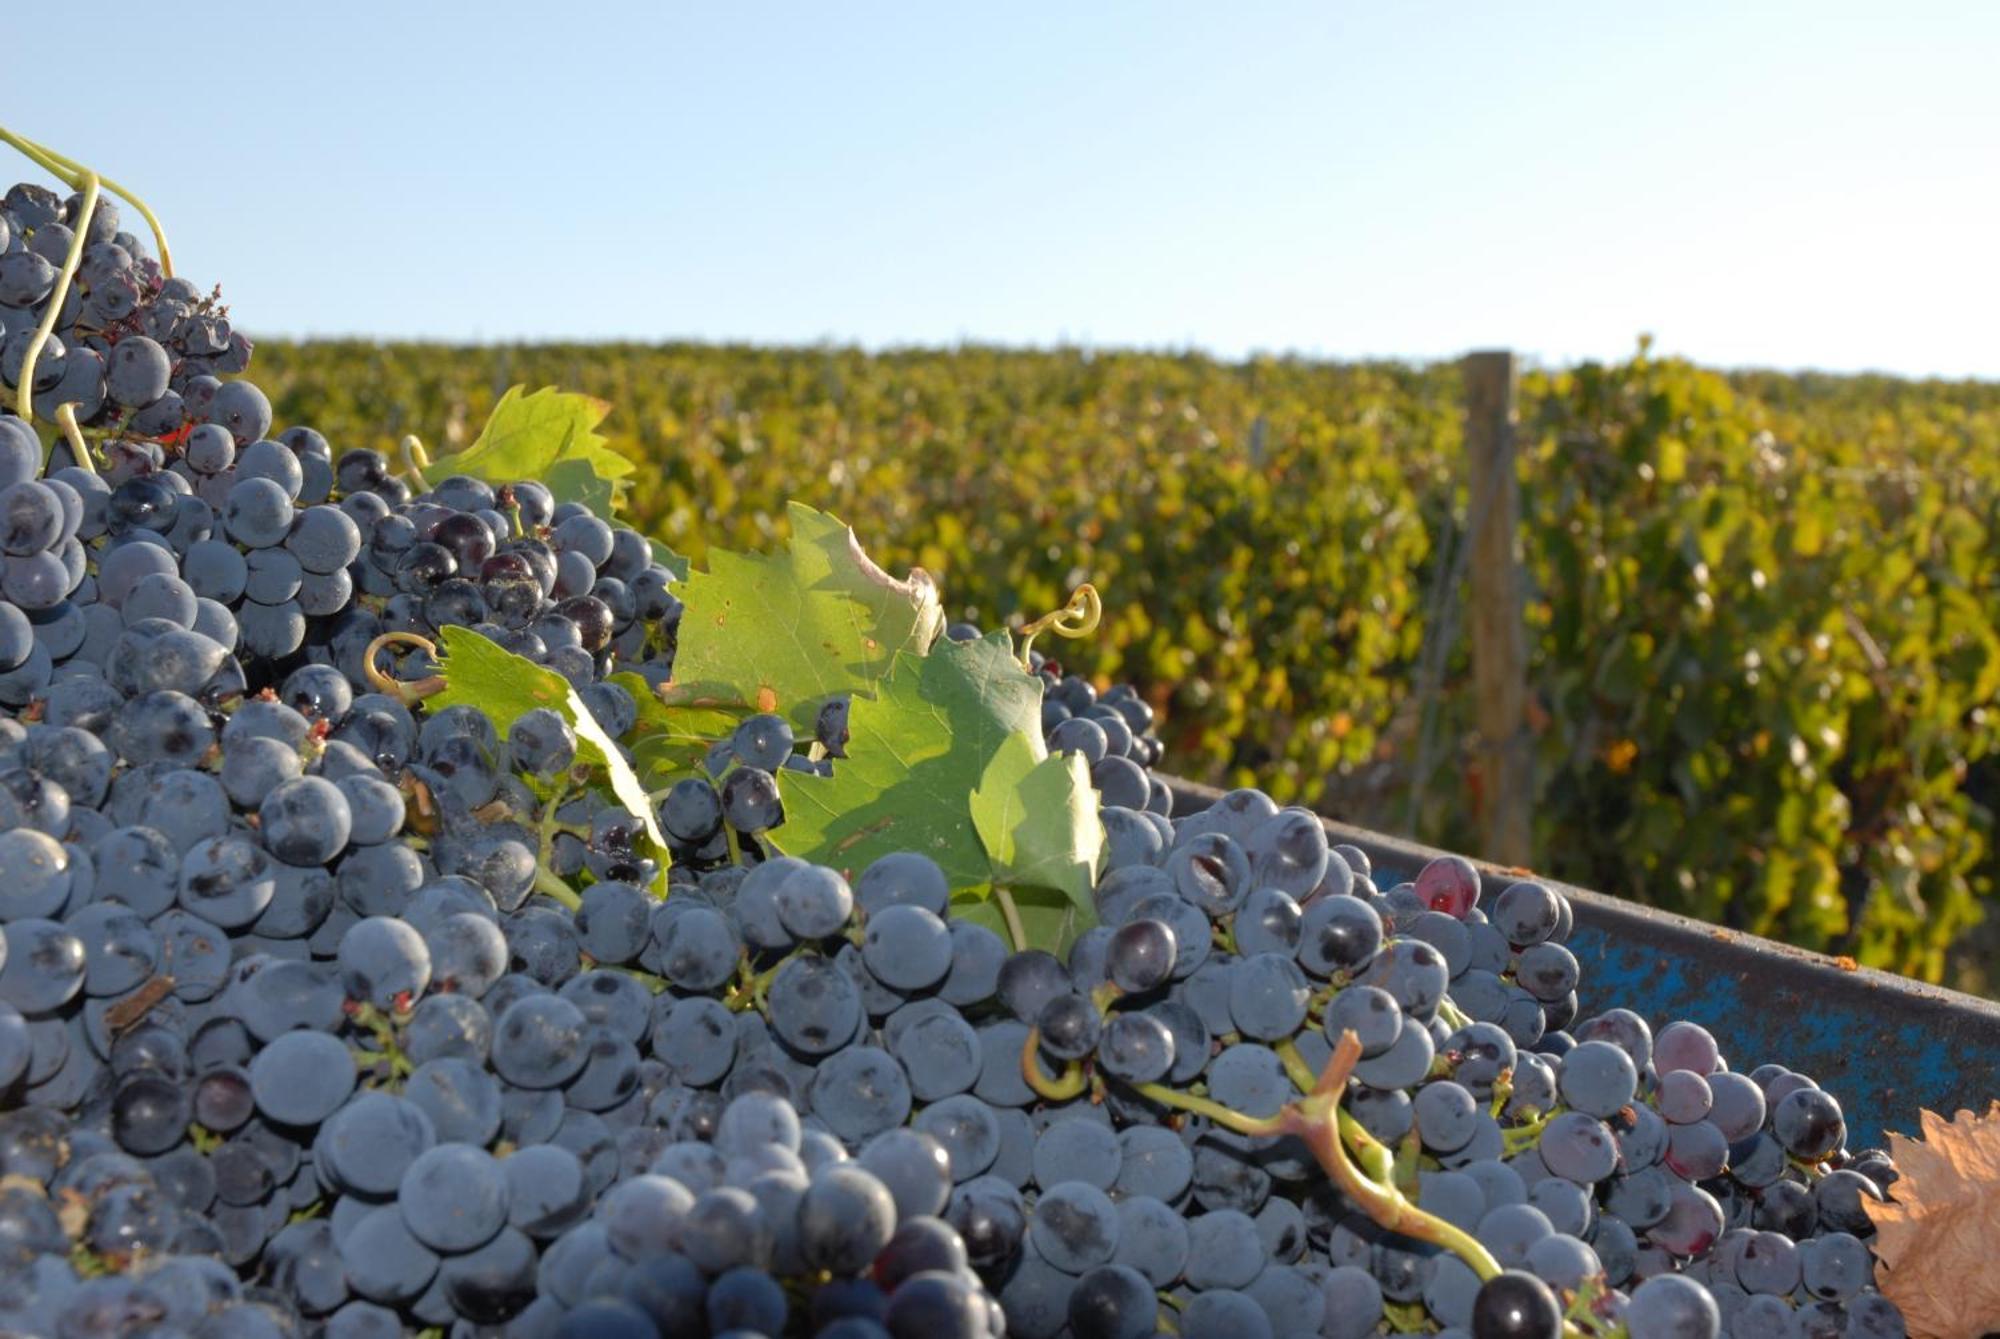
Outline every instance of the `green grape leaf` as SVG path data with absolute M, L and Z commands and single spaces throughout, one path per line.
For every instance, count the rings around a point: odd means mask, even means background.
M 1081 915 L 1077 907 L 1065 894 L 1052 889 L 1023 886 L 1009 889 L 1021 931 L 1018 942 L 1000 901 L 983 890 L 954 894 L 950 909 L 951 918 L 985 926 L 1009 944 L 1043 949 L 1064 958 L 1079 934 L 1091 924 L 1094 918 Z
M 648 541 L 653 555 L 653 561 L 670 572 L 677 581 L 685 581 L 691 569 L 689 560 L 658 539 L 649 537 Z
M 588 396 L 547 388 L 528 394 L 518 384 L 504 394 L 475 441 L 463 451 L 434 460 L 428 471 L 434 479 L 463 473 L 496 485 L 530 479 L 543 481 L 559 501 L 584 501 L 601 515 L 610 516 L 636 464 L 612 449 L 598 429 L 610 410 L 608 403 Z
M 787 820 L 768 837 L 781 851 L 853 873 L 890 851 L 915 850 L 937 861 L 955 890 L 984 898 L 998 881 L 1015 886 L 1017 907 L 1026 889 L 1044 887 L 1067 911 L 1059 914 L 1040 897 L 1032 942 L 1047 947 L 1091 920 L 1090 887 L 1100 841 L 1093 793 L 1065 762 L 1050 769 L 1040 735 L 1040 683 L 1015 661 L 1005 633 L 976 642 L 939 641 L 927 656 L 898 655 L 874 698 L 856 697 L 850 710 L 847 756 L 835 763 L 831 777 L 788 771 L 778 774 Z
M 456 705 L 474 706 L 489 718 L 503 741 L 516 719 L 530 711 L 546 707 L 567 719 L 577 737 L 579 763 L 602 772 L 613 796 L 629 812 L 641 819 L 661 867 L 661 889 L 670 857 L 644 786 L 616 743 L 567 680 L 558 673 L 510 652 L 471 628 L 452 625 L 439 630 L 441 690 L 424 701 L 428 711 L 437 712 Z
M 831 517 L 794 502 L 790 509 L 793 534 L 786 550 L 766 555 L 711 550 L 708 570 L 691 572 L 680 589 L 684 605 L 675 664 L 678 691 L 693 699 L 785 714 L 802 736 L 812 734 L 820 706 L 838 694 L 871 694 L 900 653 L 924 654 L 942 629 L 942 611 L 934 582 L 919 568 L 899 582 L 866 557 L 850 528 Z
M 610 518 L 617 512 L 619 481 L 600 475 L 589 461 L 580 457 L 569 457 L 550 465 L 539 477 L 558 502 L 578 502 L 589 508 L 597 517 Z
M 657 693 L 641 676 L 630 672 L 610 675 L 607 681 L 625 687 L 639 709 L 631 736 L 634 765 L 649 789 L 657 789 L 680 776 L 701 771 L 710 743 L 729 736 L 749 711 L 739 705 L 715 705 L 683 699 L 676 688 Z
M 1092 912 L 1091 892 L 1103 841 L 1096 794 L 1080 754 L 1046 755 L 1039 733 L 1010 734 L 994 755 L 970 801 L 971 819 L 990 859 L 995 882 L 1059 891 L 1084 915 Z

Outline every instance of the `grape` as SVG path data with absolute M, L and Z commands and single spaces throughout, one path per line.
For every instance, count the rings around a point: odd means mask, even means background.
M 1066 1182 L 1082 1182 L 1107 1191 L 1116 1183 L 1122 1153 L 1116 1134 L 1106 1125 L 1080 1118 L 1059 1121 L 1048 1127 L 1035 1142 L 1032 1163 L 1033 1178 L 1044 1187 Z
M 6 953 L 0 960 L 0 1000 L 27 1015 L 44 1014 L 61 1006 L 82 990 L 86 967 L 86 953 L 82 941 L 58 923 L 41 918 L 27 917 L 11 920 L 5 927 Z
M 812 1091 L 813 1110 L 838 1136 L 855 1145 L 908 1119 L 912 1104 L 910 1089 L 901 1066 L 886 1052 L 872 1046 L 850 1046 L 834 1054 L 817 1072 Z
M 357 1076 L 346 1046 L 337 1038 L 321 1032 L 291 1031 L 272 1039 L 252 1060 L 248 1072 L 258 1110 L 271 1119 L 295 1126 L 314 1127 L 335 1113 L 353 1090 Z
M 1074 993 L 1068 993 L 1051 998 L 1037 1017 L 1036 1027 L 1042 1049 L 1060 1060 L 1078 1060 L 1089 1054 L 1097 1046 L 1102 1026 L 1096 1007 L 1087 997 Z
M 685 1083 L 709 1084 L 719 1081 L 737 1061 L 737 1035 L 732 1014 L 715 1001 L 698 997 L 675 1001 L 663 996 L 671 1006 L 654 1026 L 651 1035 L 653 1052 L 669 1060 Z
M 1108 1264 L 1093 1269 L 1079 1278 L 1069 1298 L 1066 1314 L 1070 1330 L 1078 1339 L 1144 1339 L 1156 1332 L 1159 1307 L 1151 1281 L 1137 1270 L 1121 1264 Z M 1184 1313 L 1181 1333 L 1188 1334 L 1195 1332 Z
M 1125 923 L 1113 931 L 1106 949 L 1106 965 L 1110 978 L 1121 990 L 1136 993 L 1152 989 L 1163 983 L 1173 974 L 1178 958 L 1178 943 L 1173 927 L 1158 919 L 1142 918 Z
M 34 627 L 24 613 L 12 603 L 0 603 L 0 671 L 11 671 L 19 668 L 26 662 L 36 646 Z
M 1252 892 L 1237 911 L 1234 922 L 1238 951 L 1246 956 L 1271 953 L 1293 958 L 1297 952 L 1302 916 L 1299 906 L 1291 896 L 1276 888 L 1259 888 Z
M 742 832 L 755 834 L 777 826 L 782 822 L 783 811 L 775 778 L 768 771 L 744 765 L 732 771 L 723 783 L 721 794 L 724 817 L 731 826 Z
M 1559 1089 L 1566 1105 L 1587 1115 L 1609 1118 L 1632 1101 L 1637 1088 L 1637 1074 L 1630 1058 L 1621 1050 L 1606 1041 L 1584 1041 L 1561 1058 L 1558 1070 Z
M 25 556 L 39 553 L 54 546 L 58 541 L 63 525 L 63 510 L 58 496 L 40 481 L 30 480 L 9 484 L 0 490 L 0 551 L 10 556 Z
M 32 430 L 19 419 L 8 415 L 0 415 L 0 486 L 31 479 L 41 472 L 43 455 L 42 446 Z M 0 248 L 4 248 L 4 238 L 0 238 Z M 0 231 L 4 231 L 5 224 L 0 222 Z
M 1533 1274 L 1517 1270 L 1506 1270 L 1481 1285 L 1473 1304 L 1469 1328 L 1475 1339 L 1557 1339 L 1563 1333 L 1562 1310 L 1549 1286 Z
M 908 904 L 888 905 L 869 915 L 862 947 L 863 960 L 870 972 L 885 984 L 901 991 L 918 991 L 938 984 L 949 973 L 953 958 L 952 938 L 942 918 L 924 907 Z
M 1176 888 L 1184 898 L 1213 918 L 1232 912 L 1249 891 L 1250 875 L 1249 859 L 1238 844 L 1224 832 L 1196 833 L 1186 844 L 1177 844 L 1165 866 Z
M 395 1007 L 397 1000 L 418 997 L 430 981 L 431 969 L 430 954 L 419 932 L 402 921 L 383 916 L 372 916 L 356 922 L 341 938 L 338 959 L 344 985 L 350 997 L 385 1008 Z
M 1845 1139 L 1845 1125 L 1840 1106 L 1831 1096 L 1816 1088 L 1800 1088 L 1789 1093 L 1772 1107 L 1770 1114 L 1770 1130 L 1777 1140 L 1791 1156 L 1807 1162 L 1817 1161 L 1837 1149 Z
M 1106 1073 L 1127 1083 L 1138 1084 L 1154 1083 L 1167 1078 L 1174 1069 L 1177 1051 L 1175 1034 L 1154 1014 L 1121 1013 L 1112 1018 L 1103 1028 L 1096 1045 L 1098 1061 Z
M 870 1139 L 860 1152 L 857 1159 L 861 1167 L 875 1176 L 890 1191 L 899 1219 L 907 1221 L 941 1214 L 949 1202 L 952 1183 L 950 1155 L 939 1141 L 920 1131 L 901 1128 L 886 1130 Z
M 239 445 L 257 441 L 268 433 L 272 419 L 271 407 L 267 399 L 255 385 L 241 380 L 224 383 L 216 389 L 208 410 L 207 419 L 231 431 Z
M 538 708 L 517 718 L 509 728 L 508 748 L 514 767 L 545 778 L 566 770 L 574 761 L 577 748 L 576 738 L 567 721 L 560 714 L 545 708 Z
M 291 531 L 295 513 L 291 497 L 281 485 L 269 479 L 251 477 L 236 483 L 230 488 L 222 512 L 223 523 L 231 540 L 250 549 L 267 548 L 281 543 Z
M 916 1128 L 934 1138 L 947 1152 L 954 1181 L 962 1183 L 985 1171 L 999 1154 L 1000 1125 L 992 1107 L 975 1096 L 962 1094 L 947 1098 L 924 1108 L 914 1120 Z
M 498 1162 L 482 1150 L 462 1144 L 439 1144 L 418 1155 L 401 1176 L 396 1193 L 397 1207 L 412 1236 L 433 1249 L 445 1253 L 467 1252 L 493 1239 L 507 1222 L 507 1181 Z
M 1447 856 L 1434 859 L 1426 864 L 1417 876 L 1415 893 L 1424 906 L 1462 921 L 1477 904 L 1480 897 L 1480 883 L 1478 873 L 1468 861 L 1456 856 Z
M 1701 1285 L 1679 1275 L 1665 1274 L 1648 1279 L 1633 1290 L 1625 1310 L 1625 1323 L 1633 1339 L 1713 1339 L 1721 1330 L 1720 1313 L 1712 1296 Z
M 1354 972 L 1371 963 L 1383 944 L 1384 930 L 1379 915 L 1365 903 L 1353 898 L 1336 897 L 1323 899 L 1304 909 L 1300 925 L 1298 959 L 1306 971 L 1325 979 L 1337 971 Z
M 362 1297 L 385 1304 L 405 1303 L 420 1295 L 436 1274 L 439 1258 L 410 1233 L 396 1204 L 373 1209 L 359 1219 L 337 1246 L 351 1288 Z
M 1355 1065 L 1354 1076 L 1362 1083 L 1375 1088 L 1407 1088 L 1415 1085 L 1429 1072 L 1435 1053 L 1435 1045 L 1429 1032 L 1417 1018 L 1405 1016 L 1395 1041 L 1377 1056 L 1363 1058 Z
M 774 773 L 791 755 L 794 741 L 791 726 L 783 717 L 769 714 L 749 716 L 737 726 L 731 738 L 731 745 L 740 761 L 748 766 Z
M 874 1260 L 893 1236 L 896 1211 L 889 1189 L 862 1168 L 842 1165 L 824 1169 L 813 1177 L 798 1207 L 800 1243 L 806 1261 L 812 1266 L 841 1273 L 853 1273 Z
M 1275 1041 L 1289 1037 L 1304 1024 L 1310 994 L 1303 972 L 1291 958 L 1274 953 L 1262 953 L 1241 959 L 1233 967 L 1230 980 L 1230 1011 L 1238 1032 L 1258 1040 Z
M 1053 955 L 1041 950 L 1030 950 L 1009 956 L 998 972 L 997 989 L 1001 1002 L 1016 1019 L 1026 1023 L 1033 1023 L 1052 999 L 1072 992 L 1067 971 Z
M 10 1088 L 29 1072 L 33 1054 L 33 1040 L 28 1023 L 12 1004 L 0 1002 L 0 1091 Z

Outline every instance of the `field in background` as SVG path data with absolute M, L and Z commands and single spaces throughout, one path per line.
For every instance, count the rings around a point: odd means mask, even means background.
M 444 347 L 263 343 L 256 368 L 284 423 L 311 421 L 337 445 L 388 448 L 412 430 L 436 448 L 470 439 L 499 392 L 515 382 L 584 391 L 613 402 L 607 432 L 640 462 L 635 520 L 698 561 L 707 547 L 769 544 L 789 498 L 837 512 L 889 566 L 924 565 L 940 578 L 952 615 L 990 624 L 1049 611 L 1076 581 L 1094 580 L 1107 597 L 1104 629 L 1058 653 L 1102 679 L 1132 678 L 1166 714 L 1170 769 L 1219 784 L 1252 783 L 1357 823 L 1471 850 L 1480 788 L 1464 637 L 1465 497 L 1457 368 L 973 349 L 893 353 L 696 346 Z M 2000 631 L 2000 385 L 1712 372 L 1641 353 L 1630 362 L 1525 376 L 1520 389 L 1522 541 L 1529 591 L 1536 868 L 1575 882 L 1971 990 L 2000 991 L 1991 928 L 1975 928 L 1993 887 Z

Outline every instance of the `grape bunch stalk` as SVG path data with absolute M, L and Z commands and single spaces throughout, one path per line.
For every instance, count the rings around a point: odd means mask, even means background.
M 1099 686 L 1031 646 L 1036 633 L 1083 636 L 1102 611 L 1093 588 L 1025 629 L 1015 668 L 1036 745 L 1086 780 L 1100 844 L 1085 923 L 1036 942 L 1013 905 L 998 930 L 934 846 L 810 860 L 787 854 L 787 783 L 842 779 L 872 744 L 853 694 L 832 692 L 801 718 L 751 703 L 683 750 L 666 784 L 637 786 L 643 727 L 681 658 L 688 588 L 643 536 L 540 480 L 426 475 L 298 424 L 278 432 L 222 307 L 174 278 L 158 224 L 127 193 L 34 143 L 0 132 L 75 193 L 18 185 L 0 200 L 0 361 L 18 412 L 0 411 L 0 1326 L 0 1332 L 139 1339 L 394 1336 L 917 1339 L 1190 1339 L 1438 1333 L 1458 1339 L 1898 1339 L 1902 1317 L 1873 1285 L 1869 1207 L 1895 1191 L 1887 1154 L 1849 1150 L 1839 1101 L 1787 1067 L 1732 1068 L 1709 1031 L 1588 999 L 1565 898 L 1532 878 L 1491 889 L 1456 856 L 1392 877 L 1306 812 L 1249 787 L 1176 817 L 1152 707 L 1133 685 Z M 481 654 L 534 702 L 466 700 L 466 663 Z M 107 190 L 146 216 L 159 256 L 116 227 Z

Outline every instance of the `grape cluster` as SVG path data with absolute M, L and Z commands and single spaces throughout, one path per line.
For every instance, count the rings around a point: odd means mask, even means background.
M 1448 857 L 1392 884 L 1311 815 L 1248 789 L 1174 819 L 1151 706 L 1033 654 L 1048 748 L 1081 758 L 1099 795 L 1106 848 L 1091 927 L 1061 955 L 1011 946 L 961 904 L 929 855 L 899 851 L 847 872 L 777 854 L 781 772 L 838 770 L 850 744 L 847 699 L 829 700 L 806 739 L 781 715 L 749 715 L 640 817 L 583 783 L 577 731 L 554 709 L 497 724 L 475 707 L 423 705 L 440 629 L 462 625 L 562 676 L 612 740 L 632 731 L 639 705 L 613 672 L 670 681 L 683 606 L 646 539 L 533 482 L 405 481 L 377 451 L 339 451 L 307 426 L 281 431 L 243 371 L 251 349 L 213 299 L 164 276 L 109 211 L 19 186 L 0 204 L 0 373 L 14 380 L 77 225 L 90 236 L 34 389 L 102 437 L 102 475 L 0 412 L 0 998 L 0 1333 L 138 1337 L 455 1335 L 896 1339 L 1240 1339 L 1434 1330 L 1461 1339 L 1899 1339 L 1902 1318 L 1873 1287 L 1868 1206 L 1898 1175 L 1881 1151 L 1848 1152 L 1838 1101 L 1788 1068 L 1733 1069 L 1702 1027 L 1584 1005 L 1567 901 L 1529 879 L 1483 903 L 1478 872 Z M 672 859 L 664 898 L 649 818 Z
M 41 478 L 42 451 L 37 437 L 18 418 L 0 417 L 0 600 L 0 697 L 22 705 L 39 670 L 27 668 L 37 644 L 30 616 L 56 608 L 87 579 L 87 557 L 79 534 L 84 510 L 82 495 L 66 480 Z
M 1866 1202 L 1882 1200 L 1897 1173 L 1884 1152 L 1848 1153 L 1840 1105 L 1808 1078 L 1777 1065 L 1733 1072 L 1704 1028 L 1676 1021 L 1655 1034 L 1640 1016 L 1616 1007 L 1580 1020 L 1568 903 L 1542 883 L 1517 881 L 1482 909 L 1477 871 L 1451 856 L 1382 893 L 1361 851 L 1329 847 L 1318 819 L 1244 789 L 1172 826 L 1106 809 L 1111 861 L 1097 891 L 1100 925 L 1079 938 L 1066 963 L 1039 952 L 1011 956 L 1001 975 L 1002 1001 L 1032 1031 L 1040 1092 L 1059 1097 L 1086 1081 L 1100 1100 L 1064 1138 L 1093 1193 L 1065 1191 L 1062 1233 L 1027 1236 L 1021 1266 L 1000 1292 L 1016 1334 L 1151 1334 L 1158 1289 L 1186 1334 L 1363 1336 L 1414 1307 L 1447 1331 L 1490 1336 L 1555 1333 L 1565 1305 L 1586 1333 L 1621 1325 L 1637 1339 L 1684 1335 L 1901 1334 L 1898 1312 L 1873 1289 Z M 1407 1203 L 1477 1243 L 1480 1262 L 1429 1236 L 1391 1231 L 1324 1178 L 1322 1163 L 1296 1136 L 1247 1133 L 1308 1091 L 1346 1038 L 1354 1058 L 1344 1100 L 1355 1146 L 1381 1150 Z M 1151 1196 L 1122 1184 L 1121 1150 L 1182 1111 L 1169 1194 Z M 1079 1326 L 1078 1312 L 1115 1317 L 1100 1328 Z M 1507 1271 L 1482 1284 L 1482 1263 Z
M 53 419 L 58 405 L 71 405 L 80 424 L 144 439 L 180 433 L 189 417 L 212 417 L 244 440 L 263 438 L 272 417 L 267 398 L 251 382 L 219 380 L 247 370 L 254 345 L 232 325 L 217 293 L 204 294 L 188 279 L 167 277 L 138 235 L 122 230 L 118 205 L 102 195 L 85 221 L 81 194 L 64 197 L 40 185 L 21 182 L 0 197 L 0 381 L 17 389 L 29 343 L 55 296 L 59 275 L 79 228 L 86 230 L 81 262 L 34 368 L 33 407 L 39 417 Z
M 495 818 L 495 798 L 540 821 L 523 778 L 559 774 L 576 750 L 567 721 L 546 710 L 521 717 L 504 741 L 470 708 L 413 717 L 395 698 L 359 693 L 326 666 L 304 664 L 284 692 L 240 700 L 212 734 L 145 760 L 125 702 L 87 729 L 52 697 L 33 720 L 0 722 L 0 775 L 13 820 L 0 856 L 0 1085 L 15 1109 L 0 1118 L 0 1237 L 38 1286 L 0 1303 L 0 1323 L 35 1332 L 84 1332 L 111 1290 L 123 1316 L 167 1316 L 150 1283 L 155 1262 L 218 1261 L 235 1286 L 206 1299 L 240 1327 L 319 1327 L 340 1336 L 444 1325 L 497 1326 L 517 1334 L 696 1333 L 688 1314 L 721 1331 L 784 1333 L 788 1313 L 820 1334 L 994 1334 L 998 1309 L 966 1267 L 969 1249 L 935 1216 L 951 1207 L 951 1164 L 937 1139 L 903 1127 L 913 1102 L 900 1060 L 866 1046 L 862 991 L 945 989 L 974 1005 L 991 994 L 1006 948 L 990 930 L 949 922 L 944 875 L 924 857 L 892 858 L 863 873 L 858 898 L 836 872 L 789 859 L 677 872 L 675 895 L 662 902 L 605 868 L 578 899 L 534 891 L 542 852 L 531 829 Z M 94 683 L 106 703 L 120 692 L 73 657 L 63 683 Z M 585 815 L 586 859 L 610 847 Z M 75 1267 L 122 1269 L 107 1283 Z M 429 835 L 411 824 L 421 795 Z

